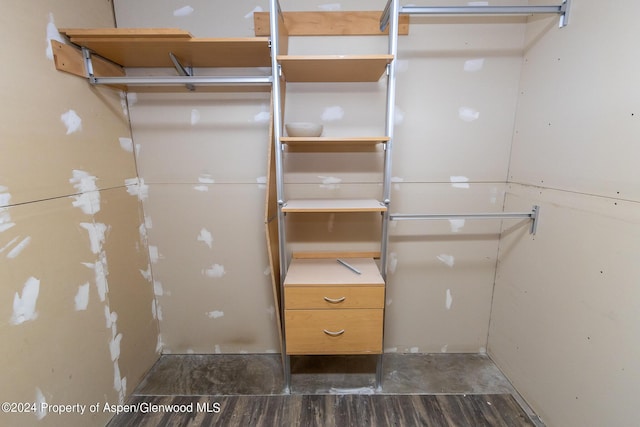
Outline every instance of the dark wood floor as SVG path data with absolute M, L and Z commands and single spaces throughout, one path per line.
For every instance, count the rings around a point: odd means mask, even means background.
M 535 427 L 512 396 L 508 394 L 462 394 L 420 395 L 380 394 L 366 395 L 358 394 L 336 395 L 293 395 L 237 396 L 135 396 L 126 403 L 140 407 L 130 407 L 133 413 L 121 413 L 112 419 L 109 427 L 130 426 L 140 427 L 147 426 L 237 426 L 248 427 L 298 426 L 311 427 L 377 426 L 492 427 Z M 152 405 L 176 405 L 173 412 L 160 406 Z

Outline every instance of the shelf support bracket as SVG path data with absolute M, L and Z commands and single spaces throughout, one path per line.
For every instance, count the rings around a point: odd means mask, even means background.
M 193 76 L 193 71 L 191 67 L 185 68 L 179 61 L 175 55 L 171 52 L 169 52 L 169 56 L 175 67 L 177 71 L 180 76 L 186 76 L 190 77 Z M 195 86 L 192 84 L 185 84 L 186 88 L 191 92 L 195 91 Z
M 82 55 L 85 67 L 86 76 L 91 84 L 94 85 L 96 84 L 96 79 L 94 73 L 92 60 L 91 56 L 91 52 L 87 47 L 82 47 Z

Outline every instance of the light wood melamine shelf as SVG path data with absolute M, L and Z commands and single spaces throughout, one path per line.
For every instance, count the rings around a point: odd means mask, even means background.
M 393 56 L 388 54 L 379 55 L 278 55 L 277 59 L 282 67 L 284 77 L 287 82 L 377 82 L 385 71 L 388 64 L 393 60 Z
M 335 151 L 339 152 L 360 151 L 371 151 L 375 150 L 376 145 L 387 142 L 391 139 L 383 136 L 375 137 L 317 137 L 313 138 L 307 137 L 281 137 L 281 142 L 287 145 L 291 151 L 318 152 L 328 152 Z
M 289 213 L 293 213 L 297 212 L 301 213 L 340 212 L 383 212 L 387 210 L 383 203 L 374 199 L 297 199 L 287 201 L 282 208 L 282 212 Z
M 186 31 L 174 29 L 103 28 L 105 29 L 61 29 L 60 32 L 68 37 L 72 43 L 89 49 L 98 55 L 125 67 L 174 67 L 168 53 L 172 53 L 179 59 L 183 66 L 202 67 L 271 67 L 269 37 L 235 38 L 196 38 Z
M 384 281 L 374 260 L 370 258 L 347 258 L 344 260 L 362 273 L 358 274 L 337 262 L 336 258 L 310 259 L 306 259 L 294 258 L 290 264 L 284 284 L 285 287 L 300 286 L 384 286 Z

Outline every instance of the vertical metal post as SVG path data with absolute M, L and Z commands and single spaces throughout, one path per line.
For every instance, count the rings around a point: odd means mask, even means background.
M 282 110 L 280 69 L 277 58 L 279 50 L 279 18 L 281 11 L 278 0 L 270 0 L 270 30 L 271 52 L 273 113 L 273 134 L 275 146 L 276 192 L 277 197 L 278 237 L 278 245 L 280 265 L 280 313 L 282 329 L 282 339 L 284 387 L 284 393 L 290 393 L 290 361 L 286 351 L 286 340 L 284 324 L 284 290 L 283 286 L 287 268 L 286 250 L 285 215 L 282 211 L 284 203 L 284 182 L 283 159 L 283 149 L 281 139 L 283 114 Z
M 380 263 L 381 273 L 386 283 L 387 278 L 388 240 L 390 213 L 391 191 L 392 155 L 394 140 L 395 110 L 396 84 L 396 73 L 398 34 L 399 9 L 398 0 L 391 0 L 389 10 L 389 38 L 388 51 L 393 57 L 391 62 L 387 68 L 386 122 L 385 127 L 386 136 L 390 138 L 385 147 L 385 152 L 383 182 L 383 202 L 387 209 L 383 212 L 381 236 L 381 261 Z M 376 372 L 376 390 L 382 391 L 383 364 L 383 354 L 381 353 L 378 357 Z M 382 351 L 384 351 L 384 329 L 383 332 L 383 347 Z M 386 303 L 386 290 L 385 292 L 385 305 Z

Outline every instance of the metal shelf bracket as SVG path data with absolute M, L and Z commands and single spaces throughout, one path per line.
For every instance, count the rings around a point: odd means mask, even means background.
M 186 68 L 181 64 L 176 56 L 171 52 L 169 52 L 169 56 L 177 71 L 180 76 L 186 76 L 190 77 L 193 75 L 193 71 L 191 67 Z M 195 86 L 192 84 L 185 84 L 186 88 L 190 91 L 195 91 Z

